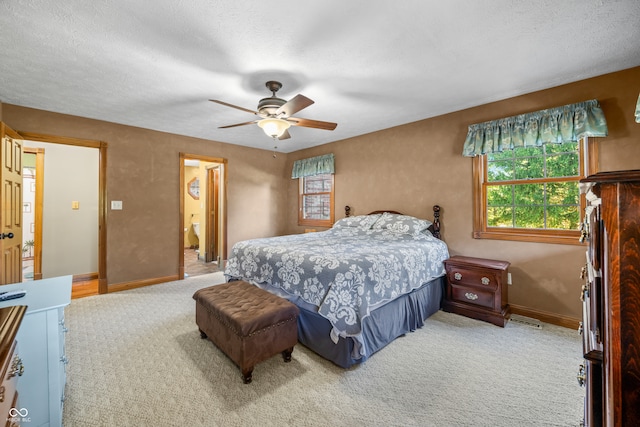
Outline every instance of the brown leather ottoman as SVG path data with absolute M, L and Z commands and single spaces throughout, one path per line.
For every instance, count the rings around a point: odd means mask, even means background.
M 196 323 L 199 328 L 202 338 L 208 338 L 233 361 L 239 366 L 245 384 L 252 382 L 252 370 L 256 364 L 282 352 L 285 363 L 290 361 L 293 348 L 297 342 L 297 318 L 299 314 L 299 308 L 292 303 L 244 281 L 234 281 L 197 290 L 193 296 L 196 301 Z

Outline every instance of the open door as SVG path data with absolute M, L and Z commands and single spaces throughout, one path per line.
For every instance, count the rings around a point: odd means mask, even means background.
M 22 282 L 22 165 L 22 140 L 19 134 L 0 121 L 0 139 L 1 143 L 0 154 L 0 251 L 0 285 Z
M 207 224 L 206 228 L 207 236 L 206 240 L 207 244 L 205 251 L 205 262 L 211 262 L 213 261 L 220 262 L 219 243 L 219 238 L 220 234 L 219 227 L 219 217 L 220 205 L 219 201 L 220 189 L 220 167 L 218 163 L 216 165 L 207 169 L 207 200 Z
M 224 269 L 223 261 L 226 257 L 226 168 L 227 160 L 223 158 L 218 158 L 200 155 L 180 153 L 179 158 L 179 177 L 180 197 L 179 220 L 180 228 L 178 244 L 179 257 L 178 272 L 179 279 L 185 279 L 185 235 L 188 231 L 188 218 L 193 218 L 192 213 L 185 213 L 185 197 L 187 193 L 187 184 L 185 178 L 185 161 L 197 161 L 200 168 L 206 169 L 201 178 L 198 187 L 198 198 L 201 203 L 201 209 L 199 227 L 201 235 L 206 236 L 200 242 L 200 254 L 204 256 L 202 258 L 206 263 L 218 260 L 218 269 Z

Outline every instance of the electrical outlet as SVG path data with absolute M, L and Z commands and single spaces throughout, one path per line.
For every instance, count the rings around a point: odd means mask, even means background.
M 507 281 L 508 285 L 512 285 L 512 278 L 511 273 L 508 273 Z
M 122 210 L 123 208 L 122 201 L 111 200 L 111 209 L 114 210 Z

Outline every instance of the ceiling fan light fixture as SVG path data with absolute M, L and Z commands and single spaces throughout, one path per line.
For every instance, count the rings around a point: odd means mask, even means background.
M 273 138 L 278 138 L 292 125 L 287 121 L 282 119 L 274 118 L 266 118 L 257 122 L 258 126 L 262 128 L 266 135 Z

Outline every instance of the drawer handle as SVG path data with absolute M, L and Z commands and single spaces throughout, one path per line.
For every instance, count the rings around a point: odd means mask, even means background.
M 470 292 L 466 292 L 468 293 L 465 293 L 465 297 L 470 300 L 476 300 L 478 299 L 478 295 Z
M 15 356 L 12 362 L 12 363 L 9 374 L 8 373 L 8 378 L 11 378 L 16 376 L 22 376 L 24 372 L 24 366 L 22 361 L 20 357 L 19 356 Z
M 585 300 L 585 299 L 589 297 L 590 286 L 589 283 L 585 283 L 584 285 L 583 283 L 581 290 L 580 299 L 583 303 Z
M 577 375 L 577 379 L 580 386 L 584 387 L 586 382 L 586 376 L 585 365 L 583 364 L 581 364 Z
M 481 283 L 486 286 L 490 284 L 490 279 L 486 277 L 482 277 L 481 279 Z
M 456 272 L 455 274 L 454 272 L 454 276 L 455 280 L 459 280 L 458 281 L 462 279 L 462 274 L 458 272 Z
M 584 222 L 582 222 L 579 229 L 580 230 L 580 234 L 579 241 L 581 243 L 585 242 L 588 238 L 589 237 L 588 230 L 588 224 Z

